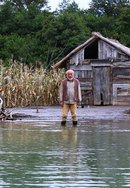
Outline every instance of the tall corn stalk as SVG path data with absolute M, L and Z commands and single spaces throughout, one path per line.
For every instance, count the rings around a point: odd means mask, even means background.
M 16 62 L 11 65 L 8 68 L 3 66 L 1 62 L 0 67 L 0 71 L 1 69 L 0 76 L 0 97 L 2 94 L 5 98 L 5 106 L 8 107 L 17 107 L 34 106 L 41 105 L 39 106 L 50 105 L 54 105 L 58 103 L 58 94 L 61 81 L 64 77 L 64 70 L 53 70 L 47 71 L 42 67 L 33 69 L 32 67 L 29 67 L 22 64 L 19 64 Z M 37 102 L 39 99 L 38 104 Z

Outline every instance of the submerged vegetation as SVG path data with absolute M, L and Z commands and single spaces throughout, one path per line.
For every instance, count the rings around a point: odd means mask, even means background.
M 16 107 L 31 106 L 35 106 L 39 97 L 39 95 L 41 96 L 39 100 L 39 105 L 53 105 L 58 103 L 59 88 L 61 81 L 64 77 L 64 70 L 51 70 L 47 71 L 42 67 L 33 69 L 33 67 L 29 67 L 25 65 L 21 64 L 19 64 L 15 62 L 15 63 L 10 66 L 8 67 L 10 68 L 4 67 L 1 63 L 0 66 L 0 71 L 1 69 L 0 78 L 1 82 L 0 83 L 0 96 L 3 96 L 5 101 L 5 106 L 8 107 Z

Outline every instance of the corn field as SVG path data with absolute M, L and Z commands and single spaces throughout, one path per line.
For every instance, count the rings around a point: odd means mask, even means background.
M 47 71 L 42 67 L 33 69 L 32 67 L 29 67 L 22 64 L 18 64 L 16 62 L 9 66 L 9 68 L 3 66 L 1 62 L 0 67 L 0 97 L 4 97 L 5 103 L 5 107 L 19 107 L 32 106 L 36 106 L 38 99 L 39 99 L 38 105 L 41 106 L 58 104 L 59 90 L 59 86 L 60 88 L 61 81 L 64 77 L 64 70 L 53 70 Z

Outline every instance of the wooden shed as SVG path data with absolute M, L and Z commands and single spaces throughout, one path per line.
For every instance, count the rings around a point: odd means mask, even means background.
M 62 68 L 71 69 L 75 71 L 75 78 L 79 79 L 81 85 L 82 95 L 83 100 L 85 104 L 94 105 L 130 105 L 130 48 L 127 47 L 119 43 L 118 41 L 110 39 L 104 37 L 99 33 L 94 32 L 92 37 L 82 44 L 73 50 L 66 56 L 52 67 L 57 68 Z

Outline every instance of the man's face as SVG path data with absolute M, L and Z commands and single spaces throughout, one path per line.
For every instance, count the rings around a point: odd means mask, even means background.
M 68 72 L 67 74 L 67 78 L 71 80 L 74 78 L 74 74 L 72 72 Z

